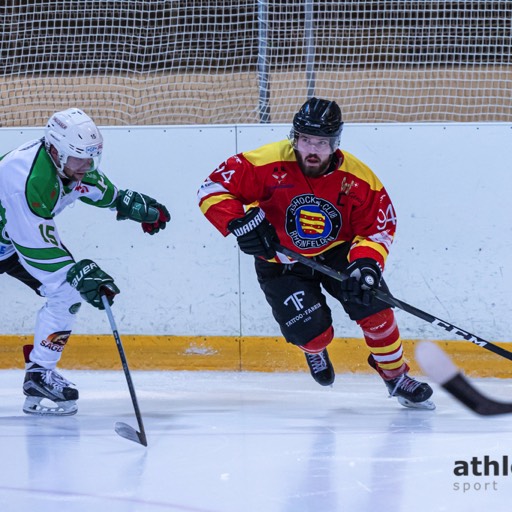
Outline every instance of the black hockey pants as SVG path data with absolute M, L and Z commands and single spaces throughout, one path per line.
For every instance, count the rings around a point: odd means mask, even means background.
M 345 311 L 352 320 L 360 320 L 390 307 L 386 304 L 375 299 L 369 306 L 364 306 L 355 302 L 344 302 L 341 297 L 340 282 L 330 277 L 316 271 L 300 263 L 291 264 L 283 264 L 271 263 L 255 257 L 255 267 L 259 283 L 272 310 L 273 315 L 280 327 L 282 334 L 288 342 L 297 345 L 304 345 L 326 331 L 332 324 L 332 315 L 331 310 L 326 301 L 325 291 L 340 302 Z M 343 272 L 348 265 L 347 255 L 350 247 L 350 243 L 345 243 L 326 252 L 316 258 L 319 262 L 339 271 Z M 380 288 L 388 292 L 387 284 L 381 280 Z

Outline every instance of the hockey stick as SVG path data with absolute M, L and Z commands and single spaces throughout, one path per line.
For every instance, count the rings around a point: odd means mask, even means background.
M 454 364 L 444 351 L 432 342 L 425 341 L 418 344 L 415 351 L 416 359 L 425 374 L 429 376 L 432 380 L 440 385 L 449 393 L 471 410 L 480 415 L 488 416 L 512 413 L 512 403 L 508 402 L 500 402 L 492 399 L 485 396 L 477 389 L 471 383 Z
M 404 311 L 441 328 L 472 343 L 507 359 L 512 360 L 512 352 L 506 350 L 450 323 L 404 302 L 381 290 L 378 289 L 373 291 L 375 297 L 381 301 L 393 307 L 396 307 Z M 285 255 L 311 268 L 340 281 L 346 280 L 349 277 L 337 271 L 310 258 L 306 257 L 279 244 L 274 244 L 275 249 Z
M 108 317 L 116 344 L 117 346 L 128 386 L 138 425 L 140 432 L 136 430 L 128 424 L 121 422 L 116 422 L 114 427 L 117 434 L 127 439 L 135 442 L 147 447 L 147 440 L 135 391 L 127 361 L 122 344 L 113 315 L 107 298 L 103 293 L 101 299 Z

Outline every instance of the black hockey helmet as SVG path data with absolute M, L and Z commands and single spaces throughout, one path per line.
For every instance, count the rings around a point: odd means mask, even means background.
M 331 147 L 335 150 L 338 145 L 343 126 L 342 116 L 340 108 L 336 102 L 314 97 L 306 101 L 295 115 L 293 119 L 293 129 L 290 137 L 295 145 L 297 134 L 299 133 L 322 137 L 330 137 L 332 140 Z

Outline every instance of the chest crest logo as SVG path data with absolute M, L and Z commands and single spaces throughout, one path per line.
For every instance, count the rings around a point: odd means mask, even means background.
M 293 198 L 286 212 L 286 230 L 296 246 L 300 249 L 321 248 L 336 239 L 342 226 L 342 220 L 340 212 L 328 201 L 317 197 L 311 194 L 304 194 Z

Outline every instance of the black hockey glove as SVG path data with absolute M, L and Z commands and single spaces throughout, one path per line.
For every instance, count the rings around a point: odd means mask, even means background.
M 346 268 L 345 273 L 350 277 L 340 283 L 341 287 L 343 301 L 354 301 L 365 306 L 370 306 L 374 296 L 372 292 L 374 289 L 378 288 L 382 274 L 382 272 L 376 261 L 370 258 L 361 258 L 355 260 Z
M 228 225 L 228 230 L 236 236 L 241 251 L 250 255 L 262 257 L 268 260 L 274 258 L 276 254 L 273 243 L 279 243 L 279 239 L 274 227 L 267 220 L 263 211 L 258 207 L 250 209 L 244 217 L 232 220 Z
M 100 269 L 97 264 L 87 258 L 74 264 L 69 270 L 67 274 L 67 282 L 78 291 L 84 300 L 100 310 L 104 310 L 104 306 L 101 299 L 102 294 L 106 296 L 110 305 L 113 305 L 114 296 L 121 292 L 114 283 L 113 278 Z
M 166 223 L 170 221 L 170 215 L 166 207 L 149 196 L 130 190 L 120 190 L 116 202 L 117 216 L 117 220 L 123 220 L 128 219 L 140 222 L 144 232 L 153 235 L 166 227 Z

